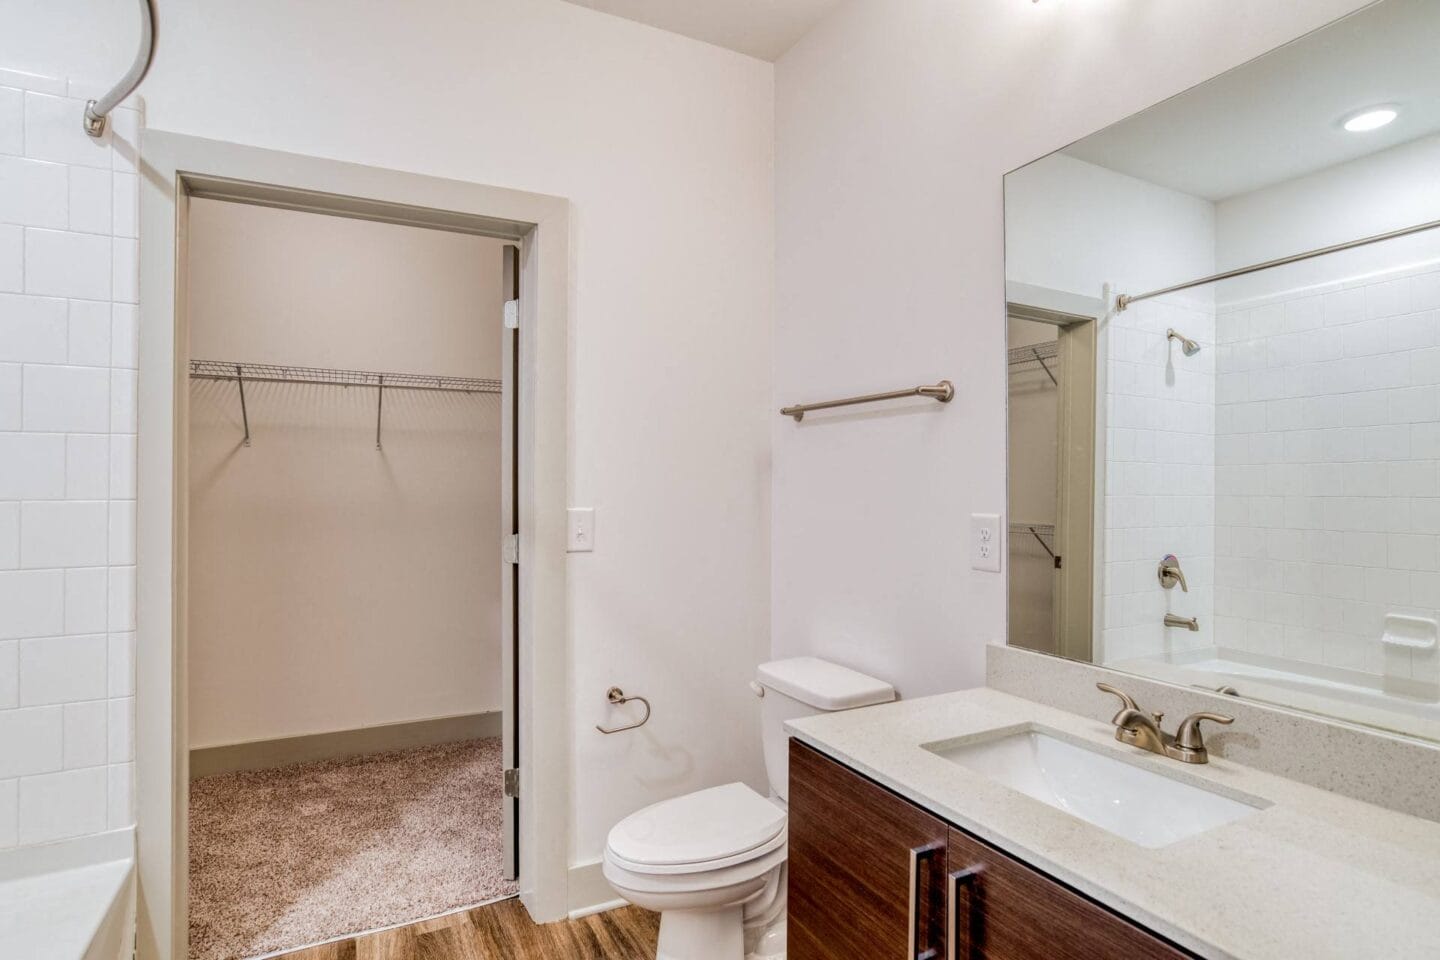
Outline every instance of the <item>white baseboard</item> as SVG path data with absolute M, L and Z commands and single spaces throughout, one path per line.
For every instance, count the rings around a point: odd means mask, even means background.
M 585 916 L 625 906 L 626 901 L 618 897 L 615 891 L 604 878 L 600 859 L 570 866 L 568 874 L 568 899 L 570 919 L 578 919 Z
M 266 740 L 191 748 L 189 755 L 189 779 L 241 771 L 271 769 L 292 764 L 328 760 L 466 740 L 499 737 L 502 730 L 502 713 L 494 711 L 484 713 L 452 716 Z

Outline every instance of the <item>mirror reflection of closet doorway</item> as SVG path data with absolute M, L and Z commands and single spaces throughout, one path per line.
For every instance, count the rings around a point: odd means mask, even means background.
M 1010 565 L 1008 609 L 1010 641 L 1040 651 L 1088 660 L 1094 617 L 1093 494 L 1095 479 L 1095 380 L 1096 321 L 1091 317 L 1013 302 L 1007 304 L 1008 362 L 1008 561 Z
M 505 321 L 519 284 L 515 247 L 477 234 L 196 197 L 189 208 L 186 311 L 189 320 L 188 693 L 191 957 L 203 960 L 260 955 L 417 920 L 515 894 L 514 799 L 504 797 L 505 743 L 514 690 L 503 649 L 514 644 L 517 570 L 506 543 L 515 531 L 515 332 Z

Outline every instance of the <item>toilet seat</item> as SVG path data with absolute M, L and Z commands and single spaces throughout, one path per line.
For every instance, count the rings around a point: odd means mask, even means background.
M 684 898 L 687 905 L 698 906 L 713 898 L 718 902 L 732 902 L 737 893 L 743 900 L 760 890 L 768 876 L 784 865 L 787 851 L 783 841 L 764 854 L 713 869 L 696 866 L 687 871 L 647 872 L 644 868 L 635 869 L 617 860 L 612 852 L 607 850 L 603 866 L 604 875 L 611 885 L 630 894 Z
M 622 820 L 609 833 L 605 859 L 628 873 L 646 876 L 704 874 L 763 859 L 778 849 L 782 860 L 787 836 L 785 811 L 744 784 L 736 782 L 656 803 Z

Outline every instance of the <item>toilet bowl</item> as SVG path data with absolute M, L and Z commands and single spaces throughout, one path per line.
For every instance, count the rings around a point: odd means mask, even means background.
M 764 756 L 773 796 L 765 797 L 741 782 L 721 785 L 656 803 L 620 821 L 609 833 L 602 868 L 607 881 L 627 902 L 661 913 L 658 960 L 783 960 L 785 953 L 785 864 L 787 848 L 788 737 L 783 730 L 785 721 L 808 715 L 887 702 L 894 698 L 893 688 L 881 681 L 817 658 L 796 658 L 763 664 L 751 688 L 761 700 Z

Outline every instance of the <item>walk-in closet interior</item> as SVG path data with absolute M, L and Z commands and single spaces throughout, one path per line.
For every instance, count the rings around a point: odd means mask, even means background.
M 1046 640 L 1054 636 L 1055 594 L 1058 555 L 1055 549 L 1057 493 L 1058 413 L 1058 385 L 1062 371 L 1058 351 L 1057 327 L 1013 315 L 1008 319 L 1010 348 L 1008 354 L 1010 446 L 1009 463 L 1011 518 L 1008 533 L 1011 586 L 1009 601 L 1010 622 L 1020 628 L 1021 635 Z
M 190 937 L 192 957 L 210 960 L 251 957 L 424 917 L 514 893 L 503 859 L 501 802 L 502 605 L 502 344 L 508 263 L 502 242 L 480 236 L 214 199 L 193 200 L 187 261 L 189 333 L 188 679 L 190 770 Z

